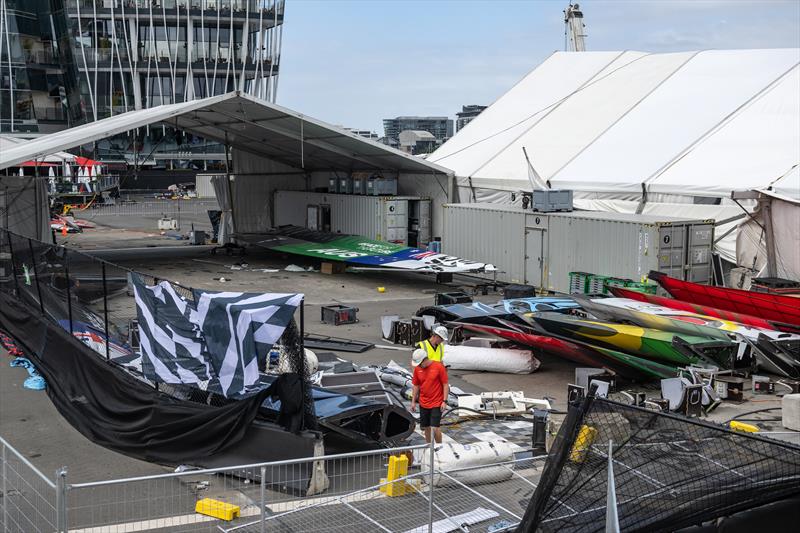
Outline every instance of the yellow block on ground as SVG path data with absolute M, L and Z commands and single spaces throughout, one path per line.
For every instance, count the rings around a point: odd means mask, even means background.
M 389 457 L 388 469 L 386 478 L 381 478 L 381 484 L 380 491 L 390 497 L 397 496 L 402 496 L 409 492 L 414 491 L 403 481 L 395 481 L 403 478 L 407 476 L 408 468 L 408 457 L 402 453 L 401 455 Z
M 195 512 L 197 513 L 228 521 L 232 520 L 240 516 L 240 507 L 238 506 L 209 498 L 205 498 L 196 502 Z
M 729 424 L 730 429 L 751 433 L 756 433 L 760 430 L 757 426 L 733 420 Z
M 580 463 L 584 461 L 591 445 L 592 445 L 597 437 L 598 432 L 596 428 L 584 424 L 579 431 L 578 435 L 570 452 L 569 460 L 573 462 Z

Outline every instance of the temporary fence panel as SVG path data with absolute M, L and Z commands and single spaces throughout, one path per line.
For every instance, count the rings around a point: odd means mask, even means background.
M 17 533 L 62 531 L 62 523 L 59 519 L 63 514 L 63 506 L 59 514 L 59 506 L 62 502 L 63 492 L 58 489 L 64 487 L 51 480 L 43 474 L 10 444 L 0 437 L 0 510 L 0 530 L 9 533 Z M 57 474 L 55 479 L 64 477 Z

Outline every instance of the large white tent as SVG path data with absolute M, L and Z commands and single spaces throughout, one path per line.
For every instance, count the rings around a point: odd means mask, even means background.
M 552 188 L 575 190 L 576 206 L 589 209 L 652 213 L 666 210 L 672 215 L 694 217 L 699 211 L 723 221 L 743 212 L 728 200 L 733 190 L 768 189 L 788 197 L 800 198 L 800 180 L 796 171 L 800 158 L 800 49 L 770 49 L 687 52 L 655 54 L 631 51 L 615 52 L 555 52 L 427 159 L 455 171 L 460 201 L 510 203 L 513 193 L 531 190 L 531 175 L 548 182 Z M 734 259 L 735 234 L 729 234 L 718 247 L 724 258 Z M 724 234 L 728 228 L 720 227 L 717 234 Z
M 800 49 L 773 49 L 666 53 L 618 52 L 554 53 L 427 159 L 454 170 L 461 186 L 475 190 L 474 197 L 482 200 L 480 189 L 511 192 L 530 189 L 524 147 L 537 174 L 555 187 L 620 199 L 641 196 L 643 183 L 649 193 L 679 196 L 728 197 L 731 190 L 773 187 L 777 193 L 798 196 L 797 184 L 778 180 L 800 162 Z

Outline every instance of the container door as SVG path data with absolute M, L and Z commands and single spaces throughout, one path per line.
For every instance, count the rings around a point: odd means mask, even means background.
M 544 240 L 544 230 L 533 228 L 526 228 L 525 233 L 525 284 L 541 287 L 543 279 L 544 259 L 544 250 L 543 246 Z
M 685 279 L 684 265 L 686 264 L 685 259 L 685 241 L 686 226 L 682 225 L 664 225 L 659 227 L 658 271 L 679 279 Z M 648 272 L 643 272 L 644 276 Z
M 316 231 L 320 230 L 319 225 L 319 205 L 307 205 L 306 216 L 306 228 Z
M 388 200 L 384 202 L 384 216 L 386 231 L 384 240 L 399 244 L 406 244 L 408 236 L 408 200 Z
M 708 283 L 711 278 L 711 268 L 714 228 L 713 224 L 691 224 L 686 227 L 688 235 L 687 240 L 688 244 L 686 280 L 698 283 Z

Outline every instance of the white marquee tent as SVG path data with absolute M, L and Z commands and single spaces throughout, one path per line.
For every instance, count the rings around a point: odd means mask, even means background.
M 555 52 L 429 157 L 429 161 L 454 170 L 461 201 L 511 203 L 511 193 L 531 190 L 530 174 L 541 178 L 553 188 L 574 189 L 577 207 L 602 210 L 654 213 L 666 210 L 672 215 L 695 217 L 699 208 L 719 221 L 743 212 L 728 200 L 733 190 L 768 189 L 791 198 L 800 198 L 800 180 L 795 170 L 800 162 L 800 49 L 772 49 L 687 52 L 654 54 L 639 52 Z M 735 234 L 718 244 L 724 258 L 734 259 Z

